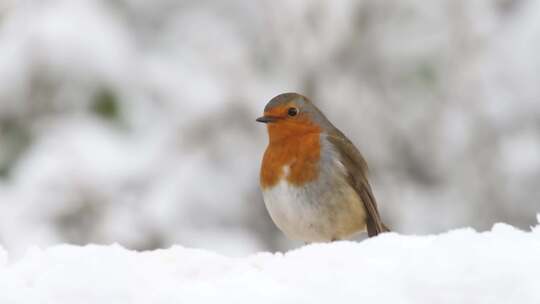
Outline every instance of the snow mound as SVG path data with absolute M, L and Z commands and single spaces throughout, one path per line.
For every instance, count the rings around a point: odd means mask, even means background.
M 0 303 L 146 303 L 392 303 L 540 303 L 540 230 L 537 226 L 527 233 L 505 224 L 496 224 L 491 231 L 479 233 L 471 229 L 462 229 L 431 236 L 407 236 L 389 233 L 361 242 L 341 242 L 309 245 L 286 253 L 260 253 L 243 258 L 230 258 L 206 251 L 180 247 L 144 252 L 130 251 L 117 245 L 80 247 L 68 245 L 55 246 L 44 250 L 32 249 L 19 261 L 10 261 L 5 251 L 0 249 Z

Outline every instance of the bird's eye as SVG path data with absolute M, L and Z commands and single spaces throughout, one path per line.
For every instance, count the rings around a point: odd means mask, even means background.
M 298 109 L 294 107 L 292 107 L 288 109 L 288 115 L 292 117 L 296 116 L 298 113 Z

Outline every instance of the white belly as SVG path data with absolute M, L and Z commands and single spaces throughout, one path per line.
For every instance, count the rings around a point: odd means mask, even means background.
M 289 238 L 310 242 L 330 241 L 347 238 L 356 233 L 365 230 L 365 212 L 363 204 L 354 189 L 348 185 L 344 178 L 337 178 L 333 176 L 320 176 L 318 180 L 307 184 L 301 187 L 291 186 L 283 179 L 274 186 L 263 190 L 263 199 L 273 221 Z

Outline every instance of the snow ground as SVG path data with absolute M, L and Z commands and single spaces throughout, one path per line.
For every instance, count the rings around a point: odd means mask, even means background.
M 21 303 L 176 303 L 370 303 L 540 303 L 540 225 L 526 233 L 506 224 L 496 224 L 491 231 L 480 233 L 468 228 L 451 231 L 440 235 L 422 236 L 408 236 L 390 233 L 358 243 L 345 241 L 329 244 L 313 244 L 285 253 L 259 253 L 243 258 L 230 258 L 207 251 L 180 247 L 144 252 L 130 251 L 117 245 L 107 246 L 82 246 L 60 245 L 43 250 L 35 248 L 20 260 L 10 261 L 6 252 L 0 249 L 0 304 Z

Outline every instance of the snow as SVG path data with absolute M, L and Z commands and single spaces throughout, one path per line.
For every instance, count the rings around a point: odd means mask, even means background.
M 540 303 L 540 275 L 540 225 L 528 232 L 522 231 L 506 224 L 497 224 L 488 232 L 477 232 L 469 228 L 455 230 L 438 235 L 418 236 L 389 233 L 360 242 L 345 241 L 326 244 L 312 244 L 284 253 L 273 253 L 264 252 L 241 258 L 231 258 L 208 251 L 177 246 L 167 249 L 142 252 L 128 250 L 118 245 L 104 246 L 90 245 L 86 246 L 60 245 L 44 249 L 32 248 L 22 259 L 9 261 L 6 252 L 0 249 L 0 303 L 135 303 L 454 303 Z

